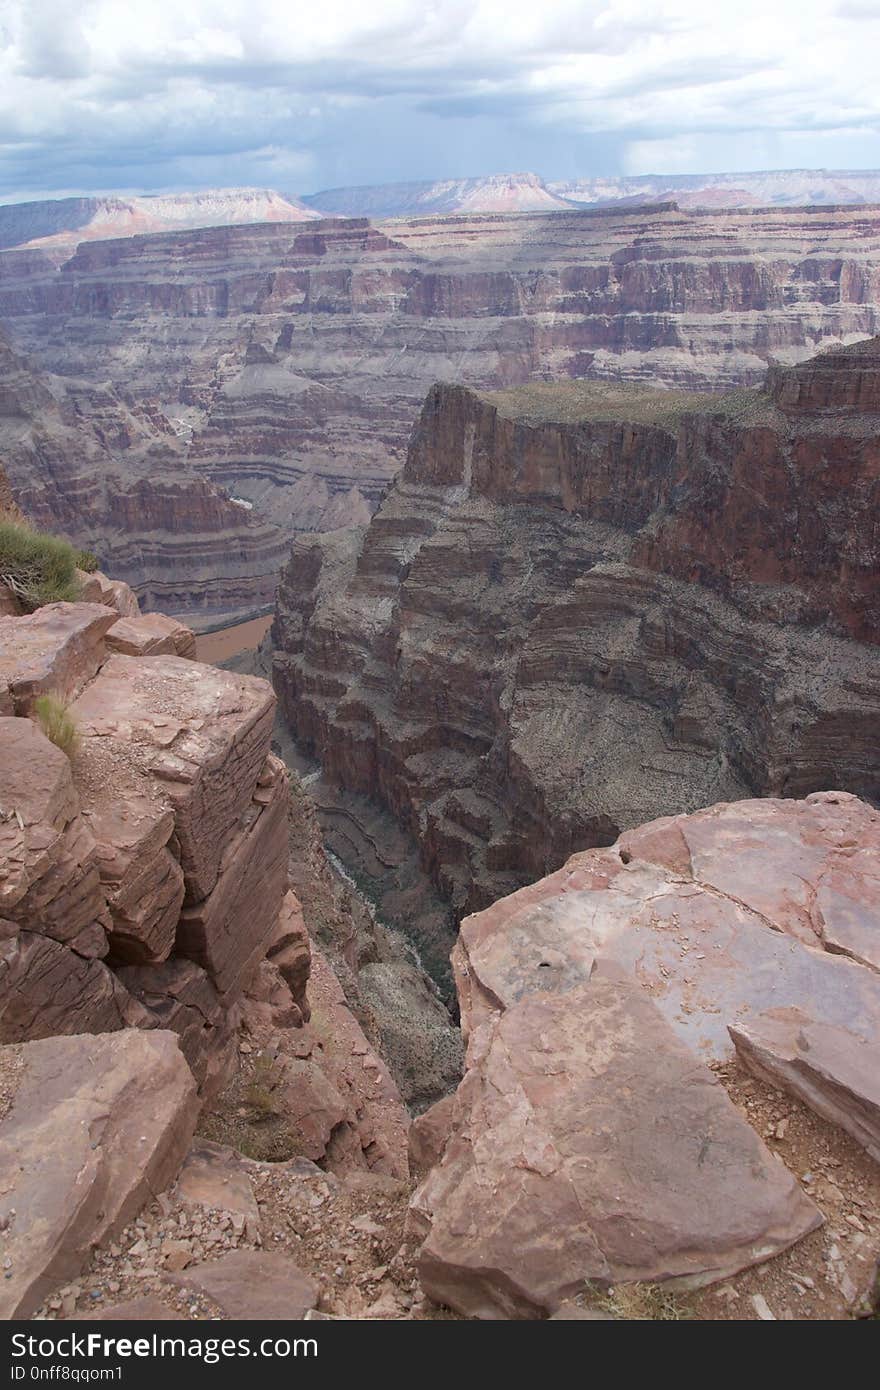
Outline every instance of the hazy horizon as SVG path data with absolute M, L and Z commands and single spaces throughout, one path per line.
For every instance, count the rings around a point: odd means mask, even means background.
M 293 189 L 264 184 L 194 184 L 152 188 L 136 187 L 100 187 L 34 191 L 0 194 L 0 205 L 78 198 L 147 198 L 190 194 L 195 195 L 232 189 L 275 192 L 290 198 L 310 198 L 321 192 L 332 192 L 338 189 L 452 182 L 535 175 L 548 184 L 564 182 L 568 180 L 547 178 L 538 170 L 489 169 L 482 172 L 435 176 L 429 171 L 419 178 L 386 180 L 376 184 L 362 179 L 345 184 Z M 653 170 L 640 174 L 597 174 L 587 170 L 569 177 L 573 180 L 600 178 L 628 180 L 643 179 L 701 179 L 747 177 L 790 174 L 855 175 L 880 174 L 880 164 L 848 167 L 806 166 L 771 169 L 764 168 L 742 169 L 708 169 L 680 171 Z
M 131 11 L 110 0 L 0 0 L 0 201 L 111 193 L 142 194 L 252 186 L 306 194 L 337 187 L 478 177 L 497 172 L 534 170 L 548 181 L 607 176 L 805 170 L 864 171 L 880 167 L 880 100 L 873 59 L 880 46 L 880 6 L 873 0 L 744 0 L 730 13 L 714 12 L 693 0 L 549 0 L 540 8 L 503 4 L 501 0 L 375 1 L 368 14 L 345 0 L 327 0 L 316 12 L 291 8 L 285 0 L 155 0 L 148 10 Z

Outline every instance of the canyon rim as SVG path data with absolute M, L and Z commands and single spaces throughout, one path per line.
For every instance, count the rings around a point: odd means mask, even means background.
M 92 1324 L 103 1350 L 148 1333 L 143 1376 L 198 1377 L 209 1344 L 287 1381 L 300 1354 L 363 1359 L 359 1324 L 437 1323 L 450 1351 L 462 1322 L 876 1320 L 880 1314 L 880 113 L 872 64 L 880 22 L 863 7 L 816 6 L 813 32 L 788 0 L 779 24 L 750 4 L 736 23 L 700 8 L 562 2 L 499 14 L 487 0 L 286 13 L 271 0 L 155 4 L 147 32 L 107 0 L 58 7 L 10 0 L 0 31 L 0 1320 L 22 1338 L 22 1378 L 63 1378 L 69 1324 Z M 167 1323 L 188 1323 L 186 1365 L 160 1341 Z

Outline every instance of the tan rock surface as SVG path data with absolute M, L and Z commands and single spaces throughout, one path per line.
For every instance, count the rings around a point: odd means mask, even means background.
M 266 950 L 267 959 L 277 968 L 288 987 L 293 1000 L 299 1008 L 304 1021 L 308 1021 L 311 1012 L 306 993 L 311 964 L 311 956 L 308 933 L 304 920 L 302 906 L 293 891 L 287 891 L 282 902 L 275 929 Z
M 218 1211 L 238 1213 L 252 1224 L 252 1234 L 259 1230 L 259 1212 L 252 1184 L 241 1156 L 236 1151 L 198 1137 L 184 1160 L 173 1194 L 176 1200 L 189 1207 L 203 1207 Z
M 287 773 L 278 759 L 269 757 L 264 785 L 256 787 L 253 800 L 243 810 L 239 825 L 225 846 L 213 889 L 203 900 L 183 909 L 177 929 L 177 952 L 203 965 L 219 993 L 236 995 L 255 971 L 274 932 L 287 886 Z
M 177 655 L 183 657 L 196 658 L 195 637 L 191 630 L 175 619 L 160 613 L 149 613 L 119 618 L 106 633 L 107 650 L 133 656 L 150 655 Z
M 799 1097 L 812 1109 L 848 1132 L 880 1164 L 880 1042 L 866 1042 L 845 1028 L 816 1023 L 795 1008 L 747 1019 L 747 1023 L 730 1026 L 730 1033 L 741 1061 L 749 1070 L 766 1081 Z
M 96 843 L 98 866 L 111 917 L 110 946 L 114 962 L 163 961 L 172 950 L 184 892 L 184 878 L 178 860 L 169 847 L 175 824 L 172 808 L 160 785 L 141 771 L 131 749 L 120 749 L 118 742 L 83 731 L 74 771 L 83 817 Z
M 0 924 L 0 1041 L 9 1043 L 54 1036 L 106 1032 L 122 1028 L 150 1026 L 150 1018 L 120 980 L 101 960 L 78 952 L 50 938 L 25 931 L 4 935 L 12 924 Z
M 225 1085 L 235 1064 L 234 1033 L 238 1018 L 236 1010 L 225 1007 L 205 971 L 193 961 L 175 957 L 159 964 L 124 966 L 118 968 L 119 982 L 146 1013 L 148 1022 L 143 1025 L 167 1029 L 178 1035 L 181 1049 L 199 1085 L 202 1095 L 209 1098 Z
M 19 923 L 23 929 L 70 943 L 91 929 L 89 954 L 105 955 L 107 946 L 101 934 L 111 924 L 99 876 L 97 847 L 85 821 L 81 818 L 69 760 L 29 719 L 0 717 L 0 915 Z
M 219 1306 L 228 1318 L 250 1321 L 273 1320 L 288 1321 L 301 1319 L 308 1308 L 313 1307 L 318 1297 L 317 1285 L 290 1259 L 277 1254 L 246 1250 L 233 1250 L 214 1261 L 189 1268 L 182 1274 L 168 1276 L 171 1281 L 205 1294 Z
M 32 711 L 35 699 L 42 694 L 52 694 L 65 702 L 72 700 L 94 676 L 106 655 L 104 636 L 113 623 L 113 617 L 103 607 L 87 603 L 51 603 L 23 617 L 0 617 L 0 686 L 8 687 L 16 714 L 25 715 Z
M 623 836 L 616 845 L 575 855 L 563 869 L 463 922 L 453 957 L 468 1048 L 467 1071 L 454 1103 L 450 1140 L 413 1202 L 414 1217 L 430 1230 L 424 1249 L 425 1286 L 460 1309 L 484 1316 L 530 1316 L 577 1290 L 564 1282 L 587 1263 L 600 1283 L 674 1276 L 677 1238 L 698 1279 L 763 1259 L 810 1229 L 810 1216 L 795 1185 L 775 1187 L 769 1157 L 754 1134 L 725 1139 L 730 1164 L 714 1168 L 713 1144 L 733 1114 L 703 1061 L 726 1064 L 733 1055 L 732 1036 L 747 1065 L 848 1131 L 873 1154 L 877 1140 L 876 1052 L 880 1043 L 880 983 L 875 970 L 832 949 L 817 904 L 826 884 L 845 880 L 849 917 L 860 922 L 862 956 L 880 922 L 875 876 L 878 813 L 844 793 L 820 793 L 803 800 L 743 802 L 659 821 Z M 676 1183 L 691 1161 L 674 1143 L 698 1143 L 699 1173 L 689 1179 L 691 1232 L 678 1225 Z M 614 1182 L 632 1177 L 644 1206 L 640 1214 Z M 617 1193 L 630 1220 L 615 1224 L 602 1202 Z M 570 1266 L 566 1263 L 582 1217 L 591 1231 Z M 607 1159 L 613 1164 L 597 1193 L 584 1185 Z M 676 1116 L 674 1141 L 667 1151 L 663 1117 Z M 741 1226 L 735 1217 L 737 1199 L 755 1203 Z M 659 1238 L 656 1250 L 641 1242 L 641 1224 Z M 648 1055 L 626 1062 L 631 1037 Z M 703 1182 L 721 1184 L 715 1196 L 699 1197 Z M 607 1106 L 595 1079 L 609 1081 Z M 760 1205 L 775 1191 L 782 1207 Z M 693 1098 L 710 1104 L 702 1118 Z
M 84 581 L 82 595 L 87 601 L 101 604 L 114 610 L 121 618 L 136 618 L 140 616 L 139 603 L 130 586 L 124 582 L 110 578 L 99 569 L 90 573 Z
M 419 1265 L 423 1287 L 430 1296 L 477 1317 L 535 1317 L 553 1311 L 591 1280 L 613 1285 L 620 1281 L 685 1278 L 699 1285 L 776 1254 L 820 1223 L 820 1214 L 729 1101 L 723 1088 L 673 1033 L 648 997 L 627 979 L 595 979 L 564 994 L 530 994 L 508 1009 L 473 1046 L 481 1055 L 458 1092 L 456 1132 L 437 1166 L 413 1198 L 413 1214 L 429 1226 Z
M 145 773 L 158 780 L 174 811 L 176 834 L 189 902 L 198 902 L 210 893 L 216 882 L 223 853 L 253 795 L 269 749 L 274 700 L 267 683 L 251 677 L 234 675 L 181 658 L 168 656 L 135 658 L 113 654 L 72 709 L 85 737 L 107 738 L 123 757 L 135 755 Z
M 20 1046 L 22 1066 L 13 1103 L 0 1126 L 0 1202 L 16 1212 L 4 1241 L 7 1277 L 0 1281 L 0 1317 L 26 1317 L 54 1285 L 77 1274 L 97 1245 L 123 1228 L 152 1194 L 163 1189 L 175 1176 L 189 1144 L 197 1113 L 194 1081 L 172 1034 L 129 1030 L 107 1035 L 53 1038 Z

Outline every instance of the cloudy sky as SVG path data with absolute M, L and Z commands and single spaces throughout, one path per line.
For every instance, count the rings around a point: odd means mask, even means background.
M 685 172 L 803 167 L 880 168 L 880 0 L 563 0 L 148 0 L 0 0 L 0 199 L 78 191 L 171 189 L 243 184 L 306 192 L 346 184 L 534 169 L 548 179 L 614 173 Z

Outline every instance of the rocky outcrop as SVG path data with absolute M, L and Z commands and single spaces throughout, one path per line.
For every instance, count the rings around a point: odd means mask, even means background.
M 224 673 L 177 655 L 133 656 L 107 650 L 120 624 L 136 631 L 143 618 L 118 614 L 133 610 L 130 591 L 97 575 L 89 580 L 107 602 L 46 605 L 29 616 L 0 618 L 0 669 L 10 713 L 0 719 L 3 770 L 0 782 L 0 918 L 0 1039 L 5 1042 L 135 1027 L 175 1030 L 196 1077 L 208 1094 L 222 1085 L 234 1057 L 235 1007 L 278 931 L 287 885 L 287 777 L 269 751 L 274 705 L 271 689 L 263 680 Z M 66 705 L 76 741 L 65 751 L 51 743 L 31 717 L 36 696 L 46 692 Z M 161 625 L 173 648 L 192 649 L 192 634 L 165 619 Z
M 364 219 L 231 227 L 84 243 L 67 260 L 16 250 L 0 256 L 0 313 L 16 345 L 53 373 L 115 439 L 120 409 L 108 401 L 107 380 L 121 383 L 147 416 L 130 434 L 146 429 L 180 451 L 158 481 L 155 468 L 136 492 L 137 446 L 118 455 L 127 483 L 90 508 L 103 559 L 112 541 L 113 567 L 165 611 L 230 611 L 263 601 L 260 583 L 273 555 L 269 520 L 287 533 L 363 524 L 401 464 L 418 405 L 434 381 L 459 381 L 482 389 L 585 376 L 699 387 L 756 383 L 770 360 L 796 363 L 826 344 L 851 341 L 879 328 L 880 209 L 813 208 L 691 213 L 665 206 L 540 213 L 467 212 L 370 226 Z M 61 463 L 22 460 L 15 482 L 39 500 Z M 557 201 L 534 183 L 502 180 L 493 197 Z M 250 511 L 194 493 L 193 471 L 254 508 Z M 79 471 L 63 493 L 84 498 L 96 485 Z M 187 555 L 181 539 L 189 532 L 200 538 Z M 119 532 L 134 531 L 130 550 Z M 168 472 L 182 481 L 176 496 Z M 61 523 L 61 499 L 51 498 Z
M 378 798 L 419 845 L 423 864 L 459 913 L 484 906 L 562 862 L 573 850 L 612 842 L 620 831 L 664 814 L 751 795 L 800 796 L 830 786 L 876 798 L 880 774 L 874 731 L 880 708 L 876 450 L 880 339 L 771 373 L 763 390 L 703 398 L 581 383 L 483 395 L 439 386 L 428 397 L 402 474 L 365 532 L 299 540 L 280 587 L 274 629 L 276 687 L 290 728 L 356 818 L 362 798 Z
M 194 1081 L 172 1033 L 129 1030 L 122 1033 L 58 1037 L 0 1048 L 0 1072 L 7 1109 L 0 1117 L 0 1190 L 5 1278 L 0 1282 L 0 1319 L 25 1318 L 35 1311 L 48 1291 L 79 1273 L 96 1247 L 113 1238 L 156 1192 L 161 1192 L 175 1177 L 188 1148 L 197 1117 Z
M 876 874 L 880 816 L 844 793 L 822 793 L 797 801 L 748 801 L 648 824 L 610 847 L 573 856 L 562 870 L 465 921 L 453 956 L 467 1046 L 467 1071 L 451 1107 L 445 1102 L 418 1122 L 426 1161 L 436 1163 L 413 1198 L 413 1219 L 425 1236 L 419 1268 L 426 1292 L 468 1315 L 534 1317 L 553 1312 L 591 1280 L 604 1287 L 633 1281 L 684 1280 L 692 1287 L 772 1256 L 818 1224 L 819 1214 L 779 1159 L 771 1156 L 706 1064 L 731 1058 L 734 1042 L 749 1066 L 846 1129 L 873 1154 L 876 1147 L 876 1056 L 880 1032 L 880 978 L 874 969 L 828 950 L 820 892 L 841 873 L 850 873 L 847 898 L 874 936 L 880 931 L 880 896 Z
M 101 602 L 45 605 L 30 616 L 0 618 L 0 671 L 13 713 L 0 717 L 0 1040 L 11 1045 L 42 1038 L 140 1029 L 172 1032 L 206 1102 L 213 1105 L 229 1083 L 277 1093 L 289 1146 L 335 1169 L 406 1176 L 408 1119 L 395 1084 L 353 1016 L 331 968 L 312 946 L 304 914 L 288 883 L 290 798 L 286 768 L 270 751 L 275 703 L 270 684 L 259 678 L 222 671 L 175 654 L 193 647 L 192 633 L 170 619 L 142 619 L 130 590 L 97 572 L 84 587 Z M 270 1088 L 260 1075 L 245 1084 L 238 1075 L 240 1029 L 278 1060 Z M 45 692 L 65 707 L 70 729 L 62 750 L 40 728 L 33 700 Z M 126 654 L 113 646 L 149 650 L 159 639 L 169 654 Z M 256 1051 L 244 1040 L 242 1056 Z
M 276 530 L 189 469 L 180 444 L 168 420 L 156 409 L 122 395 L 103 380 L 89 386 L 48 376 L 13 351 L 0 333 L 0 457 L 17 504 L 34 525 L 59 534 L 92 551 L 150 605 L 205 623 L 248 614 L 270 602 L 285 542 Z

